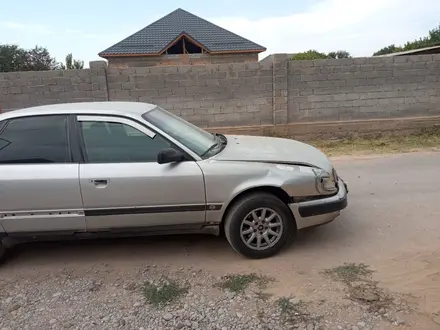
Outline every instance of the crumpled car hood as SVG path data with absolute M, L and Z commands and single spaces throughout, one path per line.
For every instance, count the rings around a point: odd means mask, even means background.
M 234 135 L 226 135 L 228 143 L 224 150 L 212 158 L 221 161 L 239 161 L 262 162 L 289 164 L 300 164 L 319 167 L 331 174 L 333 167 L 326 155 L 314 147 L 301 142 L 289 139 L 256 136 Z

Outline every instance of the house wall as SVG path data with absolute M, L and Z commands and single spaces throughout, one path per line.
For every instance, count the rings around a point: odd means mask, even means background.
M 264 125 L 275 125 L 279 128 L 289 125 L 299 132 L 305 128 L 313 132 L 317 127 L 337 133 L 351 127 L 358 130 L 360 124 L 366 130 L 397 129 L 405 123 L 421 123 L 411 118 L 423 118 L 426 125 L 438 124 L 440 116 L 440 55 L 429 55 L 362 58 L 335 60 L 297 61 L 286 60 L 286 55 L 272 56 L 272 61 L 199 65 L 134 67 L 125 69 L 108 67 L 104 61 L 90 62 L 90 69 L 58 71 L 0 73 L 0 102 L 4 110 L 51 103 L 114 100 L 147 102 L 156 104 L 202 127 L 221 127 L 254 126 L 259 129 Z M 395 124 L 381 125 L 390 121 Z
M 243 54 L 220 54 L 216 55 L 202 54 L 190 54 L 168 55 L 154 56 L 132 57 L 112 57 L 108 58 L 108 64 L 110 68 L 119 68 L 142 67 L 159 66 L 182 65 L 220 64 L 225 63 L 235 63 L 258 62 L 258 53 L 253 53 Z

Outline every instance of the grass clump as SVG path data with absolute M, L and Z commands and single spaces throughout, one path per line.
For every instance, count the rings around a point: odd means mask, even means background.
M 291 297 L 281 297 L 275 302 L 280 310 L 281 319 L 285 322 L 293 324 L 297 324 L 300 322 L 306 322 L 311 319 L 310 315 L 307 311 L 306 304 L 301 300 L 294 299 Z
M 389 293 L 379 287 L 377 282 L 372 280 L 371 276 L 373 272 L 366 264 L 345 263 L 344 265 L 325 270 L 324 274 L 329 276 L 335 280 L 340 281 L 346 285 L 348 290 L 348 295 L 351 300 L 361 303 L 367 306 L 370 312 L 377 312 L 383 309 L 389 308 L 392 304 L 393 300 Z
M 372 270 L 366 265 L 362 263 L 357 264 L 353 263 L 344 263 L 343 265 L 330 269 L 324 270 L 324 274 L 328 275 L 334 279 L 341 281 L 348 284 L 359 281 L 364 281 L 372 274 Z
M 251 284 L 256 283 L 260 288 L 265 288 L 272 279 L 264 276 L 260 276 L 254 273 L 249 274 L 243 274 L 227 275 L 222 277 L 222 282 L 217 283 L 217 287 L 228 290 L 235 293 L 243 293 Z
M 147 301 L 151 304 L 155 306 L 163 306 L 169 304 L 178 299 L 179 299 L 188 292 L 189 287 L 182 287 L 176 282 L 172 280 L 168 279 L 163 279 L 160 284 L 157 284 L 149 282 L 145 282 L 142 288 L 143 294 Z

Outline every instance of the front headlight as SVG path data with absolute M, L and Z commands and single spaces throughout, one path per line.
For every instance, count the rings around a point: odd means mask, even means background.
M 331 191 L 329 192 L 336 190 L 336 185 L 334 180 L 333 177 L 329 176 L 330 177 L 322 177 L 321 180 L 321 184 L 324 190 L 327 191 Z
M 324 193 L 329 193 L 333 192 L 337 190 L 335 177 L 336 173 L 329 174 L 329 173 L 323 170 L 319 169 L 314 169 L 314 171 L 316 178 L 317 188 L 319 192 Z

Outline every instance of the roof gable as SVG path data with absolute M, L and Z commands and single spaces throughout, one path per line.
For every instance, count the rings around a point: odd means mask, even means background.
M 210 53 L 231 52 L 264 52 L 266 48 L 216 25 L 184 10 L 179 8 L 116 44 L 99 53 L 100 57 L 123 55 L 158 55 L 177 39 L 180 35 L 185 35 L 201 45 Z

